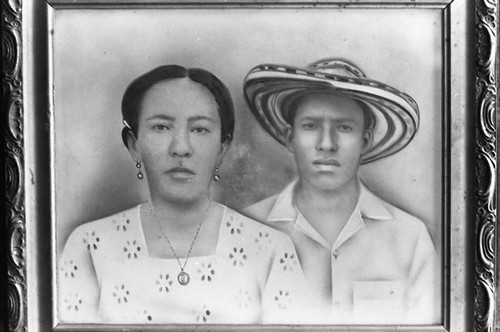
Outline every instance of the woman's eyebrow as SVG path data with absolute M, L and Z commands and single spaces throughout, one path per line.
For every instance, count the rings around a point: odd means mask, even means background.
M 169 116 L 170 115 L 160 114 L 155 114 L 157 115 L 153 115 L 147 118 L 146 120 L 158 120 L 156 119 L 171 121 L 175 121 L 175 117 Z

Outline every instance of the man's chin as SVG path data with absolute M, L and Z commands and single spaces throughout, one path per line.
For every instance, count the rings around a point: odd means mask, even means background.
M 335 192 L 340 190 L 344 190 L 347 185 L 352 182 L 356 179 L 350 179 L 346 180 L 345 176 L 342 176 L 338 174 L 332 175 L 334 174 L 323 174 L 315 177 L 314 181 L 310 182 L 316 190 L 328 192 Z

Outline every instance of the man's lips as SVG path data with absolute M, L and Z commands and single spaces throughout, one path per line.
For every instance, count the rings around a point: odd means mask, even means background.
M 313 165 L 322 166 L 340 166 L 340 164 L 337 160 L 333 159 L 318 159 L 313 161 Z

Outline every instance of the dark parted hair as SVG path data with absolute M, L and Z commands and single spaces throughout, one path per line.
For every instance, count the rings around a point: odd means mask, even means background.
M 164 81 L 174 79 L 188 78 L 195 82 L 200 84 L 207 88 L 214 97 L 216 102 L 221 124 L 221 141 L 228 139 L 230 143 L 233 137 L 235 116 L 233 103 L 228 89 L 217 77 L 210 72 L 206 70 L 198 68 L 191 68 L 187 69 L 178 65 L 165 65 L 156 68 L 140 76 L 131 82 L 124 93 L 121 106 L 123 119 L 125 126 L 122 131 L 122 140 L 127 147 L 127 133 L 132 132 L 135 137 L 137 137 L 141 107 L 143 99 L 148 90 L 158 83 Z

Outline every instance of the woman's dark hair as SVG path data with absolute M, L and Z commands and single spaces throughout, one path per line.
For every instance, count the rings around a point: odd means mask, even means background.
M 138 131 L 140 111 L 143 99 L 148 90 L 156 84 L 163 81 L 173 79 L 187 78 L 206 87 L 214 97 L 218 106 L 217 110 L 221 121 L 221 141 L 227 140 L 232 141 L 234 129 L 234 106 L 228 89 L 215 75 L 203 69 L 195 68 L 187 69 L 181 66 L 175 65 L 165 65 L 156 68 L 140 76 L 131 82 L 124 93 L 121 106 L 123 119 L 125 126 L 122 131 L 122 140 L 127 147 L 127 133 L 132 132 L 136 138 Z

